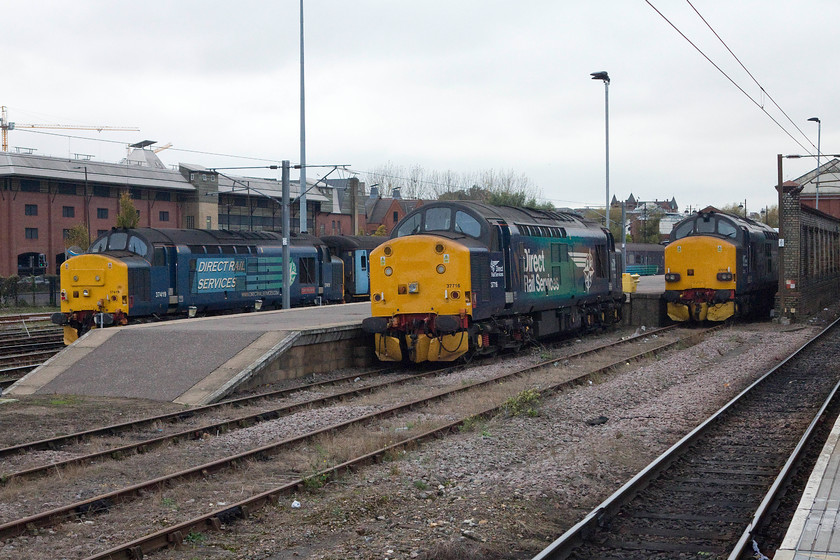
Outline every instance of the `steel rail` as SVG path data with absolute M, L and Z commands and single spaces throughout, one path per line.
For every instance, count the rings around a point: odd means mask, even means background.
M 0 484 L 7 484 L 13 480 L 29 478 L 74 465 L 88 465 L 101 458 L 121 458 L 132 452 L 145 452 L 162 445 L 188 439 L 195 439 L 206 433 L 212 433 L 255 424 L 264 421 L 272 420 L 302 409 L 368 393 L 374 392 L 385 387 L 409 383 L 422 378 L 441 375 L 464 366 L 459 365 L 430 370 L 396 380 L 388 380 L 363 387 L 356 388 L 248 415 L 204 425 L 175 433 L 156 437 L 146 440 L 104 450 L 15 472 L 0 474 Z M 635 341 L 655 333 L 671 330 L 672 326 L 628 338 L 614 343 L 552 359 L 541 363 L 546 364 L 591 354 L 609 347 Z M 0 457 L 8 455 L 15 451 L 29 450 L 33 447 L 18 446 L 0 450 Z M 156 421 L 162 417 L 140 420 L 144 424 Z M 357 378 L 358 374 L 340 378 L 344 381 Z M 178 413 L 177 419 L 182 420 L 184 414 Z M 321 383 L 336 384 L 336 380 Z M 307 389 L 315 385 L 309 385 L 302 388 Z M 280 391 L 285 394 L 292 389 Z M 243 397 L 250 402 L 252 397 Z M 194 411 L 211 409 L 206 407 Z M 130 422 L 121 426 L 131 426 Z M 223 403 L 236 402 L 241 404 L 239 400 Z M 61 436 L 61 439 L 74 436 Z M 368 372 L 369 376 L 377 372 Z M 214 408 L 219 405 L 207 405 Z M 172 415 L 165 415 L 168 420 Z M 43 444 L 43 441 L 33 443 Z
M 166 528 L 88 557 L 83 560 L 130 560 L 169 546 L 179 546 L 191 530 L 221 529 L 222 525 L 240 518 L 245 518 L 256 509 L 270 503 L 276 503 L 280 496 L 299 490 L 310 479 L 334 479 L 342 473 L 351 471 L 355 467 L 371 463 L 394 451 L 405 449 L 414 444 L 433 439 L 457 430 L 470 418 L 489 417 L 503 410 L 506 405 L 500 404 L 415 436 L 400 441 L 332 467 L 320 471 L 312 475 L 289 482 L 238 502 Z M 564 381 L 536 390 L 542 397 L 551 394 L 623 365 L 629 360 L 643 357 L 657 351 L 663 351 L 719 328 L 718 326 L 660 346 L 617 361 L 569 380 Z M 551 367 L 558 359 L 554 359 L 519 371 L 515 375 L 541 368 Z M 488 379 L 475 385 L 483 385 L 497 381 Z M 506 377 L 512 374 L 504 374 L 497 377 Z M 469 387 L 452 392 L 460 392 Z
M 231 405 L 241 406 L 259 400 L 281 397 L 299 391 L 331 385 L 352 380 L 358 377 L 362 378 L 391 371 L 386 369 L 354 374 L 336 379 L 301 385 L 291 388 L 235 398 L 174 412 L 81 431 L 65 435 L 17 444 L 0 449 L 0 458 L 15 454 L 36 450 L 53 450 L 63 445 L 85 440 L 90 437 L 112 435 L 158 422 L 171 422 L 182 421 L 200 413 Z M 616 344 L 630 343 L 646 336 L 668 331 L 679 325 L 673 325 L 656 329 L 612 343 L 607 343 L 592 350 L 604 349 Z M 571 359 L 578 355 L 582 355 L 586 351 L 554 359 Z M 432 371 L 449 371 L 449 367 Z M 450 367 L 463 367 L 462 364 Z
M 242 461 L 271 455 L 285 447 L 304 442 L 323 434 L 333 433 L 357 425 L 361 425 L 371 420 L 388 418 L 402 412 L 460 393 L 470 391 L 530 372 L 554 366 L 559 359 L 554 359 L 512 372 L 497 375 L 487 379 L 433 393 L 427 396 L 335 424 L 297 436 L 269 444 L 167 475 L 158 477 L 111 492 L 0 525 L 0 538 L 14 537 L 32 528 L 47 527 L 82 514 L 106 510 L 115 504 L 129 501 L 139 494 L 169 482 L 194 478 L 225 469 Z M 622 359 L 611 364 L 544 389 L 546 391 L 579 383 L 594 375 L 608 371 L 629 361 L 649 355 L 653 352 L 665 350 L 706 333 L 709 329 L 688 336 Z
M 651 463 L 595 508 L 580 521 L 568 530 L 531 560 L 561 560 L 569 557 L 575 547 L 585 542 L 599 527 L 604 525 L 612 517 L 642 489 L 671 465 L 696 441 L 743 398 L 756 387 L 762 384 L 778 370 L 840 323 L 839 318 L 747 387 L 717 411 L 655 459 Z

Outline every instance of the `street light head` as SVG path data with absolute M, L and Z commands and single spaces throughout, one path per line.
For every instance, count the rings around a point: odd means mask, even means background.
M 605 71 L 599 71 L 601 72 L 596 72 L 589 74 L 591 75 L 593 80 L 602 80 L 606 83 L 610 83 L 610 79 L 607 72 Z
M 817 117 L 812 117 L 806 120 L 813 122 L 821 123 L 820 119 Z

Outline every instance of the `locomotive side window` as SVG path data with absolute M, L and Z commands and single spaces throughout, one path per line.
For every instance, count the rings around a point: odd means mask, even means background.
M 311 257 L 299 258 L 299 264 L 298 279 L 301 284 L 310 284 L 315 283 L 315 258 Z
M 473 216 L 461 211 L 457 211 L 455 219 L 455 232 L 464 233 L 473 237 L 479 237 L 481 233 L 481 225 Z
M 400 227 L 397 231 L 397 237 L 407 236 L 419 232 L 420 230 L 421 218 L 421 214 L 418 213 L 406 220 Z
M 425 231 L 447 231 L 450 229 L 451 219 L 451 212 L 450 208 L 431 208 L 425 212 Z
M 155 247 L 153 255 L 153 266 L 166 266 L 166 256 L 164 247 Z

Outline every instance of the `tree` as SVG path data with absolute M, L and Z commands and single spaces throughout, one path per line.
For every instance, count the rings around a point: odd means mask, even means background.
M 65 249 L 73 246 L 77 246 L 83 250 L 87 250 L 90 244 L 90 237 L 88 229 L 84 223 L 79 223 L 70 228 L 67 235 L 64 240 Z
M 120 195 L 119 206 L 119 213 L 117 217 L 116 224 L 117 228 L 136 228 L 139 222 L 139 216 L 130 195 L 129 191 L 125 191 Z
M 374 236 L 378 236 L 383 237 L 388 235 L 386 230 L 386 226 L 383 224 L 381 224 L 372 235 Z

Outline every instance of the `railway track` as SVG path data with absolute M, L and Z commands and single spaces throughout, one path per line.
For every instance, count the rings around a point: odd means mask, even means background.
M 49 318 L 49 314 L 28 314 L 30 315 L 0 316 L 0 390 L 10 385 L 64 348 L 62 331 L 59 327 L 44 325 L 43 321 Z
M 110 510 L 121 504 L 140 499 L 154 489 L 176 484 L 198 484 L 217 473 L 225 473 L 224 477 L 235 476 L 236 466 L 264 462 L 267 458 L 283 453 L 312 453 L 312 448 L 318 448 L 318 438 L 331 438 L 355 428 L 381 432 L 381 436 L 365 448 L 353 449 L 345 460 L 314 460 L 311 464 L 319 468 L 294 469 L 282 477 L 288 480 L 278 485 L 274 474 L 274 488 L 261 491 L 222 510 L 202 515 L 174 525 L 160 535 L 154 533 L 90 558 L 127 558 L 182 540 L 192 527 L 216 526 L 229 519 L 246 515 L 256 507 L 309 484 L 321 483 L 341 472 L 416 443 L 457 429 L 466 419 L 497 413 L 503 405 L 497 401 L 490 406 L 474 395 L 524 376 L 536 376 L 543 391 L 554 391 L 571 384 L 584 382 L 592 376 L 625 365 L 628 361 L 686 343 L 686 338 L 698 339 L 704 332 L 690 332 L 688 337 L 672 334 L 673 339 L 663 343 L 651 332 L 634 340 L 645 347 L 639 349 L 627 344 L 628 350 L 617 359 L 594 368 L 582 367 L 580 357 L 586 356 L 587 362 L 596 360 L 594 353 L 605 347 L 575 355 L 569 354 L 506 374 L 469 383 L 453 382 L 443 389 L 418 387 L 408 390 L 412 397 L 394 406 L 368 406 L 377 410 L 364 414 L 355 413 L 339 421 L 328 414 L 316 422 L 316 428 L 307 433 L 293 434 L 267 445 L 251 446 L 239 452 L 196 465 L 188 469 L 155 477 L 140 483 L 127 484 L 121 489 L 9 521 L 0 526 L 0 536 L 8 538 L 58 524 L 63 521 Z M 466 409 L 460 418 L 439 420 L 430 427 L 421 424 L 416 430 L 383 428 L 391 418 L 414 414 L 416 410 L 432 408 L 434 404 L 460 393 L 471 394 L 468 400 L 478 403 L 471 409 Z M 51 445 L 44 442 L 33 442 L 29 447 L 17 446 L 15 453 Z M 8 480 L 16 478 L 22 484 L 29 474 L 7 473 Z M 307 417 L 319 416 L 312 403 L 307 403 Z M 329 396 L 333 401 L 341 393 L 345 400 L 355 389 Z M 200 431 L 205 437 L 208 433 L 218 434 L 205 425 Z M 105 454 L 124 456 L 124 451 L 111 450 Z M 386 384 L 370 389 L 384 392 Z M 246 425 L 257 419 L 255 415 L 249 415 Z M 417 375 L 427 377 L 436 374 L 425 372 Z M 55 464 L 49 471 L 60 472 Z M 75 464 L 86 465 L 90 462 L 83 460 Z M 684 335 L 685 331 L 672 331 Z
M 766 374 L 656 460 L 537 556 L 533 560 L 584 559 L 614 560 L 623 559 L 663 559 L 699 555 L 710 560 L 723 559 L 756 558 L 759 551 L 771 555 L 766 539 L 754 540 L 778 504 L 808 445 L 821 446 L 822 442 L 811 439 L 817 427 L 823 424 L 830 428 L 840 409 L 837 394 L 840 376 L 835 368 L 826 368 L 825 363 L 836 363 L 840 329 L 836 321 L 818 337 Z

